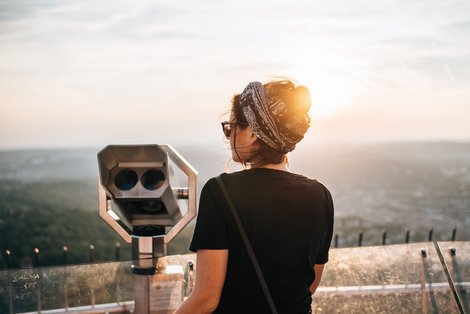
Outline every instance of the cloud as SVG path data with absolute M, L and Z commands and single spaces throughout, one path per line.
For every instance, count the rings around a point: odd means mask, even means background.
M 311 83 L 318 100 L 324 99 L 324 106 L 335 104 L 339 109 L 347 107 L 365 109 L 378 104 L 381 98 L 389 99 L 386 110 L 419 110 L 419 103 L 431 103 L 441 95 L 458 95 L 449 106 L 458 111 L 470 96 L 467 85 L 470 78 L 470 42 L 462 39 L 470 38 L 470 5 L 465 1 L 430 2 L 426 0 L 412 1 L 328 0 L 287 2 L 279 0 L 261 1 L 187 1 L 183 2 L 143 0 L 132 2 L 121 0 L 71 1 L 0 0 L 0 107 L 11 123 L 3 131 L 18 135 L 17 141 L 28 141 L 35 129 L 40 130 L 46 144 L 48 129 L 52 134 L 65 125 L 78 125 L 105 115 L 124 124 L 125 117 L 134 117 L 139 112 L 165 112 L 172 119 L 160 122 L 156 130 L 167 130 L 182 113 L 194 118 L 187 121 L 189 130 L 197 126 L 196 121 L 209 124 L 208 112 L 215 112 L 226 105 L 231 95 L 251 80 L 268 80 L 271 75 L 293 76 L 302 82 Z M 92 133 L 108 138 L 96 122 Z M 19 120 L 31 122 L 31 131 L 17 129 L 25 127 Z M 377 130 L 376 135 L 394 133 L 384 124 L 384 130 Z M 53 112 L 54 117 L 63 121 L 48 120 L 47 112 Z M 203 110 L 206 116 L 195 118 Z M 137 122 L 130 129 L 139 130 Z M 140 134 L 136 133 L 129 138 L 137 138 Z

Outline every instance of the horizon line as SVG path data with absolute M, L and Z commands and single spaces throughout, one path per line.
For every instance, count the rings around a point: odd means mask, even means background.
M 49 146 L 45 145 L 35 146 L 0 146 L 0 152 L 15 151 L 63 150 L 82 150 L 101 149 L 109 145 L 169 145 L 184 148 L 189 147 L 210 146 L 219 145 L 219 143 L 215 142 L 189 143 L 172 143 L 174 144 L 166 143 L 109 143 L 104 146 L 98 145 L 85 145 L 81 146 L 65 145 L 53 145 Z M 346 141 L 325 141 L 320 140 L 312 144 L 320 146 L 326 146 L 330 145 L 332 146 L 343 145 L 350 146 L 357 145 L 361 146 L 366 145 L 376 145 L 407 144 L 414 144 L 418 145 L 433 144 L 454 144 L 465 145 L 470 144 L 470 138 L 468 139 L 424 139 L 394 140 L 382 140 Z M 305 147 L 304 143 L 298 143 L 299 147 Z

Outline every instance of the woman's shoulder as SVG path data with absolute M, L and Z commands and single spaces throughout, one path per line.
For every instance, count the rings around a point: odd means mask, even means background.
M 216 184 L 217 186 L 217 179 L 218 175 L 207 180 L 204 184 L 202 190 L 202 192 L 206 191 L 213 188 Z M 219 176 L 221 176 L 220 174 Z
M 222 173 L 217 176 L 212 177 L 205 182 L 201 191 L 202 194 L 211 193 L 217 193 L 220 191 L 220 187 L 218 182 L 217 182 L 219 178 L 222 179 L 223 184 L 227 185 L 234 181 L 238 181 L 236 180 L 232 180 L 234 179 L 233 174 Z
M 311 178 L 305 175 L 297 173 L 265 168 L 256 168 L 254 169 L 244 170 L 231 173 L 223 173 L 219 175 L 224 183 L 229 185 L 234 184 L 238 185 L 239 184 L 259 182 L 264 182 L 268 181 L 274 184 L 277 182 L 283 182 L 283 184 L 291 184 L 296 185 L 296 184 L 313 189 L 324 191 L 329 194 L 328 188 L 321 182 L 315 178 Z M 207 181 L 206 185 L 213 186 L 218 184 L 215 176 Z

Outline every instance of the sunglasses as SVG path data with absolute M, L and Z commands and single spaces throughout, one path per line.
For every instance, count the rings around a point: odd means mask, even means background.
M 227 139 L 230 138 L 231 132 L 233 127 L 237 125 L 246 126 L 249 124 L 247 123 L 242 123 L 225 121 L 223 122 L 221 122 L 222 130 L 224 134 L 224 135 Z

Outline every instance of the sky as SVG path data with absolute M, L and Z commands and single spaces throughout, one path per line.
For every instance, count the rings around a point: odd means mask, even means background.
M 130 1 L 116 0 L 0 0 L 0 149 L 104 146 L 108 144 L 145 143 L 188 145 L 219 142 L 223 139 L 219 122 L 225 120 L 232 95 L 241 92 L 249 81 L 265 82 L 277 77 L 291 78 L 308 87 L 312 97 L 312 124 L 304 140 L 309 146 L 321 142 L 440 141 L 470 141 L 470 2 L 463 0 L 360 0 L 256 1 L 227 0 L 171 1 L 149 0 Z

